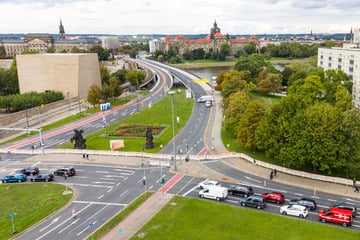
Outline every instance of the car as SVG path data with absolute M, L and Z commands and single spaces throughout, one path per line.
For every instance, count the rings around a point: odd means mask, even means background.
M 228 187 L 228 191 L 230 195 L 239 195 L 245 197 L 252 195 L 254 192 L 252 188 L 253 187 L 242 185 L 231 185 Z
M 332 206 L 335 208 L 349 210 L 353 211 L 352 212 L 352 216 L 355 217 L 356 217 L 357 213 L 357 208 L 354 206 L 349 204 L 343 203 L 339 203 Z
M 332 222 L 336 223 L 341 224 L 345 227 L 347 226 L 351 226 L 352 224 L 352 212 L 353 211 L 344 209 L 336 208 L 328 208 L 330 209 L 325 209 L 321 210 L 318 214 L 318 220 L 324 223 L 327 222 Z
M 211 186 L 206 189 L 203 189 L 199 191 L 199 197 L 204 198 L 214 199 L 218 201 L 226 199 L 228 196 L 228 192 L 227 188 L 223 187 L 215 186 Z
M 38 175 L 30 179 L 32 183 L 33 182 L 46 182 L 53 181 L 54 179 L 54 175 L 51 173 L 41 173 L 43 174 L 38 174 Z
M 242 199 L 241 199 L 239 203 L 243 206 L 248 206 L 260 209 L 262 209 L 266 207 L 265 198 L 263 196 L 259 195 L 251 195 Z
M 219 186 L 219 187 L 221 186 L 219 182 L 214 180 L 207 180 L 205 181 L 200 183 L 199 186 L 200 189 L 206 189 L 210 187 L 211 186 Z
M 39 174 L 40 171 L 39 168 L 35 167 L 27 167 L 29 168 L 25 168 L 17 171 L 18 172 L 20 172 L 28 176 L 32 175 L 36 175 Z
M 293 199 L 289 201 L 289 205 L 299 205 L 307 207 L 311 210 L 315 210 L 317 208 L 317 204 L 316 203 L 313 199 L 306 198 L 302 198 L 300 199 Z
M 206 101 L 205 102 L 205 107 L 209 108 L 210 107 L 212 106 L 212 101 L 208 100 Z
M 304 206 L 298 205 L 285 205 L 280 208 L 280 213 L 286 215 L 291 215 L 296 216 L 300 218 L 304 218 L 307 217 L 308 213 L 308 208 Z
M 60 168 L 53 172 L 55 173 L 52 173 L 56 176 L 64 176 L 66 174 L 68 176 L 74 176 L 76 173 L 75 169 L 72 167 L 63 167 L 65 168 Z
M 3 177 L 2 180 L 3 183 L 18 182 L 23 182 L 27 181 L 27 176 L 25 174 L 21 173 L 13 173 L 15 174 L 8 175 Z
M 264 198 L 265 196 L 265 200 L 269 202 L 274 202 L 278 204 L 280 204 L 284 203 L 285 199 L 284 195 L 280 193 L 276 192 L 272 192 L 270 193 L 265 193 L 261 194 Z

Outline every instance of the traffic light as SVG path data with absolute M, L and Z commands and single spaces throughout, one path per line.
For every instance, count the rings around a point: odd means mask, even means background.
M 146 177 L 144 175 L 143 180 L 143 185 L 146 185 Z
M 189 162 L 189 156 L 186 156 L 185 159 L 186 162 Z
M 165 179 L 163 177 L 161 180 L 161 184 L 164 184 L 165 183 Z

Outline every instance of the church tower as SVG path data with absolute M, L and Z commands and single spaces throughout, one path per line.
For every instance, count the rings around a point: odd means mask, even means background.
M 59 33 L 59 38 L 61 39 L 65 39 L 65 35 L 64 26 L 62 25 L 62 21 L 60 18 Z
M 216 33 L 220 33 L 220 28 L 218 28 L 216 21 L 215 19 L 213 26 L 210 30 L 210 39 L 214 39 L 215 32 Z

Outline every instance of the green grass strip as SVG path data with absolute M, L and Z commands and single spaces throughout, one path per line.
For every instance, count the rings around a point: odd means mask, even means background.
M 314 240 L 342 239 L 351 240 L 356 240 L 360 239 L 360 232 L 343 227 L 339 227 L 328 224 L 318 223 L 278 214 L 272 214 L 258 210 L 232 206 L 212 201 L 180 197 L 176 196 L 156 215 L 141 229 L 130 240 L 151 240 L 155 239 L 160 240 L 170 240 L 174 239 L 185 240 L 216 240 L 220 239 L 233 240 L 243 239 L 280 240 Z
M 90 236 L 86 239 L 89 240 L 97 240 L 99 239 L 111 230 L 118 224 L 123 220 L 130 214 L 139 206 L 155 193 L 153 192 L 145 192 L 147 193 L 141 195 L 131 203 L 125 208 L 121 210 L 121 211 L 110 220 L 101 227 Z

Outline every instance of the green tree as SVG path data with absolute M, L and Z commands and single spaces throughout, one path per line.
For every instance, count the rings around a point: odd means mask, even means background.
M 225 99 L 231 95 L 231 94 L 239 91 L 243 91 L 243 90 L 247 91 L 247 84 L 242 78 L 242 74 L 239 72 L 235 70 L 233 70 L 226 73 L 225 74 L 224 79 L 222 83 L 222 95 L 224 98 Z
M 80 53 L 80 49 L 78 47 L 74 46 L 75 47 L 72 47 L 70 52 L 73 53 Z
M 126 79 L 129 81 L 132 86 L 136 86 L 138 88 L 143 82 L 146 76 L 144 72 L 139 70 L 129 70 L 126 74 Z
M 243 47 L 245 48 L 243 48 L 247 55 L 255 54 L 257 52 L 255 40 L 254 42 L 253 40 L 251 41 L 246 45 Z
M 265 70 L 263 70 L 259 75 L 256 85 L 256 90 L 261 93 L 277 93 L 281 91 L 281 77 L 277 74 L 269 73 Z
M 100 61 L 107 61 L 110 55 L 110 51 L 108 49 L 104 49 L 104 48 L 98 45 L 96 45 L 92 47 L 89 50 L 90 53 L 97 53 L 98 55 L 99 62 Z
M 265 69 L 271 65 L 266 61 L 265 56 L 258 54 L 253 54 L 249 56 L 240 56 L 234 67 L 234 70 L 241 71 L 249 71 L 253 80 L 254 84 L 255 83 L 259 73 L 264 69 Z
M 264 105 L 256 101 L 251 101 L 246 105 L 246 109 L 239 120 L 239 123 L 237 127 L 237 137 L 236 144 L 244 146 L 248 148 L 255 148 L 256 146 L 256 131 L 259 125 L 259 124 L 265 116 L 266 112 Z
M 101 81 L 102 85 L 107 84 L 109 84 L 110 74 L 107 68 L 101 64 L 100 65 L 100 73 Z
M 114 77 L 118 79 L 120 84 L 122 84 L 126 82 L 126 76 L 127 70 L 123 69 L 119 70 L 115 71 L 117 72 L 112 73 L 110 77 Z
M 55 49 L 52 47 L 48 47 L 46 50 L 47 53 L 55 53 Z
M 224 42 L 220 44 L 220 53 L 225 54 L 223 55 L 228 56 L 230 52 L 230 45 L 228 43 Z
M 93 85 L 90 86 L 88 92 L 88 99 L 87 97 L 88 102 L 94 106 L 95 108 L 95 105 L 99 104 L 99 103 L 101 99 L 101 89 L 97 86 L 93 84 Z
M 6 58 L 7 56 L 6 51 L 4 46 L 0 46 L 0 58 Z
M 101 100 L 106 102 L 113 97 L 114 93 L 114 89 L 108 84 L 106 83 L 104 84 L 103 84 L 101 92 Z
M 349 110 L 353 107 L 352 98 L 348 91 L 347 91 L 345 87 L 338 83 L 337 88 L 335 95 L 335 99 L 336 103 L 335 106 L 341 110 L 344 111 Z
M 120 87 L 120 83 L 118 78 L 114 77 L 110 77 L 110 82 L 109 86 L 111 87 L 112 91 L 112 96 L 110 97 L 115 98 L 121 95 L 123 91 L 124 90 Z

